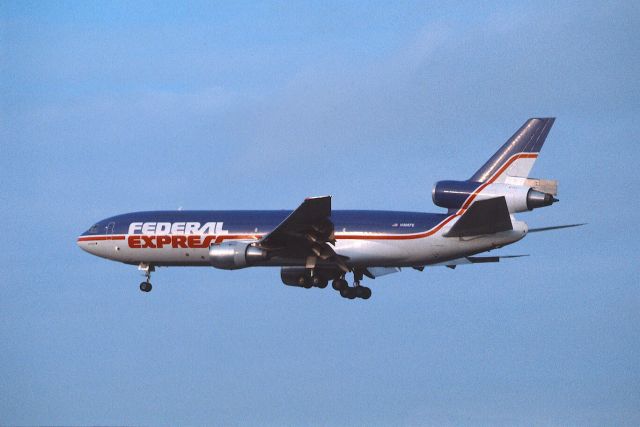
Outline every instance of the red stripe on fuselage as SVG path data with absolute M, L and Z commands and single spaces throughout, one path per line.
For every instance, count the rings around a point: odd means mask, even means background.
M 77 240 L 78 242 L 89 241 L 113 240 L 124 240 L 126 237 L 123 235 L 105 235 L 101 236 L 83 236 L 78 238 Z

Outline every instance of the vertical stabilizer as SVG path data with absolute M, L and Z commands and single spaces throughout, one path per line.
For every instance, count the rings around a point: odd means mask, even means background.
M 470 178 L 470 181 L 481 182 L 489 181 L 498 183 L 505 182 L 509 177 L 520 178 L 527 178 L 535 162 L 547 136 L 556 118 L 531 118 L 525 122 L 521 128 Z

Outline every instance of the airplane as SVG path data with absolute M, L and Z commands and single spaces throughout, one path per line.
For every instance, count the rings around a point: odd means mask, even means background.
M 331 196 L 306 198 L 296 210 L 182 210 L 137 212 L 118 215 L 97 222 L 76 239 L 79 247 L 89 253 L 107 259 L 138 266 L 146 278 L 139 286 L 142 292 L 151 292 L 151 273 L 158 267 L 181 266 L 212 266 L 219 269 L 230 270 L 262 266 L 280 267 L 282 282 L 286 285 L 304 288 L 325 288 L 331 280 L 333 289 L 346 299 L 370 299 L 372 291 L 361 283 L 365 276 L 372 279 L 409 268 L 421 271 L 430 266 L 446 266 L 454 269 L 459 265 L 493 262 L 520 256 L 482 256 L 478 255 L 519 241 L 529 233 L 579 226 L 575 224 L 529 229 L 526 223 L 515 218 L 514 214 L 549 206 L 557 201 L 557 181 L 528 177 L 556 118 L 530 118 L 469 179 L 438 181 L 432 189 L 432 198 L 435 205 L 447 209 L 447 213 L 357 210 L 332 210 Z M 345 279 L 348 273 L 353 275 L 353 285 Z

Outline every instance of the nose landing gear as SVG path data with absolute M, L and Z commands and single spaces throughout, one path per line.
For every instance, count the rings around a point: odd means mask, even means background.
M 138 267 L 138 270 L 143 271 L 146 278 L 146 281 L 140 283 L 140 290 L 144 292 L 149 292 L 152 290 L 152 286 L 150 282 L 151 272 L 155 271 L 155 269 L 152 265 L 144 263 L 140 263 Z

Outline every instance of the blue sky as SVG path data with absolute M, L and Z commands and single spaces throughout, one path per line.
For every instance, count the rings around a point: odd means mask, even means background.
M 475 2 L 367 2 L 179 3 L 3 2 L 0 8 L 0 152 L 2 256 L 0 260 L 0 424 L 435 425 L 519 424 L 636 425 L 640 423 L 640 271 L 638 259 L 638 119 L 640 111 L 640 9 L 635 2 L 553 2 L 536 3 L 498 2 L 480 6 Z M 431 204 L 430 188 L 437 179 L 466 179 L 530 116 L 557 116 L 533 175 L 560 180 L 560 204 L 520 216 L 533 227 L 587 221 L 587 227 L 530 236 L 500 253 L 532 256 L 492 265 L 404 272 L 369 282 L 375 295 L 368 302 L 344 300 L 331 291 L 293 289 L 281 285 L 276 268 L 228 272 L 209 269 L 162 269 L 154 274 L 154 292 L 141 294 L 137 269 L 89 256 L 76 247 L 75 237 L 98 219 L 127 211 L 178 208 L 209 209 L 294 208 L 305 196 L 332 194 L 334 207 L 440 211 Z

